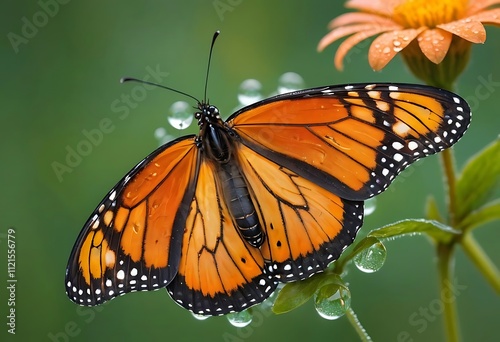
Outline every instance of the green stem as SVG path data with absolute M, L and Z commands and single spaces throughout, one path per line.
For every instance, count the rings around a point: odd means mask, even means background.
M 494 264 L 474 238 L 471 233 L 466 233 L 460 241 L 462 247 L 465 252 L 484 276 L 497 293 L 500 294 L 500 272 Z
M 456 308 L 456 300 L 449 297 L 450 287 L 453 283 L 451 282 L 453 270 L 453 244 L 447 244 L 437 243 L 438 266 L 440 289 L 440 298 L 444 308 L 443 312 L 447 341 L 454 342 L 460 340 L 459 333 L 457 309 Z
M 352 308 L 349 308 L 346 312 L 346 316 L 349 321 L 357 333 L 361 340 L 362 341 L 367 342 L 371 342 L 372 340 L 364 328 L 361 324 L 357 316 L 354 312 Z
M 453 251 L 454 241 L 450 244 L 446 244 L 438 243 L 437 247 L 439 280 L 440 280 L 440 294 L 444 309 L 444 321 L 447 338 L 449 342 L 460 341 L 457 310 L 455 300 L 450 300 L 445 295 L 450 291 L 449 286 L 450 286 L 453 273 L 452 262 L 453 264 Z M 454 161 L 454 157 L 452 149 L 446 149 L 441 154 L 444 174 L 447 187 L 448 217 L 448 222 L 451 227 L 455 227 L 456 212 L 456 177 Z
M 455 173 L 454 158 L 453 153 L 451 149 L 446 149 L 440 154 L 441 156 L 445 177 L 447 188 L 447 195 L 449 222 L 449 226 L 454 227 L 455 226 L 456 204 L 456 178 Z

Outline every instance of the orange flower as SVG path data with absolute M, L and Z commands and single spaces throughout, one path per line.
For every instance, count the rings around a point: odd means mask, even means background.
M 435 64 L 441 63 L 449 53 L 455 55 L 460 54 L 468 57 L 471 43 L 483 43 L 486 38 L 486 34 L 483 23 L 496 25 L 500 25 L 500 8 L 491 8 L 492 6 L 500 4 L 500 0 L 355 0 L 351 0 L 346 3 L 346 7 L 357 9 L 361 11 L 343 14 L 330 22 L 329 27 L 332 31 L 321 40 L 318 46 L 319 51 L 340 38 L 350 35 L 339 47 L 336 53 L 334 62 L 337 69 L 342 70 L 344 66 L 342 62 L 349 50 L 364 39 L 380 34 L 373 42 L 370 47 L 368 57 L 371 67 L 375 70 L 381 70 L 398 52 L 402 51 L 403 56 L 414 73 L 416 65 L 420 67 L 429 61 Z M 454 73 L 462 71 L 466 64 L 466 60 L 461 67 L 448 72 Z M 433 73 L 432 67 L 424 66 L 427 73 Z M 453 81 L 458 75 L 449 74 Z M 423 78 L 421 74 L 415 73 L 418 77 Z M 410 59 L 414 63 L 408 63 Z

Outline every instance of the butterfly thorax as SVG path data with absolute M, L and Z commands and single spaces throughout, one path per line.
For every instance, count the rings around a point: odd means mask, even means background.
M 195 117 L 198 121 L 198 124 L 200 128 L 200 133 L 197 138 L 197 142 L 198 146 L 208 158 L 217 163 L 222 164 L 228 163 L 231 158 L 232 145 L 233 143 L 230 136 L 230 133 L 227 127 L 221 119 L 217 107 L 208 104 L 200 103 L 198 107 L 200 111 L 195 113 Z

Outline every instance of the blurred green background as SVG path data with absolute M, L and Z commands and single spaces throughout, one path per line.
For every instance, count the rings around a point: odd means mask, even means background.
M 65 298 L 64 275 L 68 256 L 82 225 L 108 190 L 133 166 L 157 146 L 154 134 L 155 128 L 168 126 L 166 119 L 169 105 L 185 97 L 156 88 L 130 107 L 128 115 L 114 107 L 123 95 L 131 95 L 134 85 L 119 85 L 121 76 L 145 77 L 150 67 L 165 73 L 162 83 L 202 98 L 209 44 L 214 31 L 219 28 L 222 33 L 215 47 L 209 87 L 209 99 L 227 116 L 237 103 L 238 86 L 246 78 L 255 78 L 263 83 L 265 95 L 275 91 L 279 76 L 288 71 L 300 73 L 308 87 L 339 83 L 384 81 L 399 82 L 418 82 L 406 69 L 399 56 L 382 72 L 374 73 L 367 64 L 367 43 L 363 44 L 347 56 L 344 73 L 333 69 L 333 55 L 338 43 L 321 53 L 316 52 L 317 42 L 327 31 L 328 21 L 345 11 L 342 2 L 308 1 L 303 2 L 232 0 L 208 1 L 71 1 L 47 8 L 51 15 L 40 14 L 48 0 L 25 2 L 6 0 L 2 6 L 0 25 L 3 35 L 1 49 L 1 109 L 0 282 L 0 340 L 85 341 L 156 339 L 179 341 L 280 341 L 357 340 L 356 334 L 345 318 L 334 321 L 323 320 L 315 311 L 311 302 L 288 314 L 279 316 L 258 311 L 253 322 L 244 329 L 235 328 L 222 317 L 199 321 L 172 302 L 165 291 L 130 294 L 97 308 L 80 308 Z M 439 296 L 433 247 L 425 238 L 419 236 L 387 242 L 388 258 L 384 267 L 375 274 L 363 274 L 352 266 L 348 275 L 354 308 L 364 326 L 376 341 L 397 341 L 399 333 L 406 331 L 416 342 L 444 339 L 441 314 L 434 309 Z M 457 91 L 469 101 L 474 111 L 472 127 L 455 148 L 458 166 L 500 134 L 499 92 L 500 86 L 500 30 L 489 27 L 486 45 L 474 46 L 470 65 L 459 81 Z M 405 171 L 388 191 L 378 197 L 376 213 L 366 218 L 362 233 L 400 219 L 422 217 L 426 197 L 432 192 L 444 209 L 442 178 L 438 157 L 432 156 Z M 456 251 L 456 267 L 459 317 L 464 340 L 496 341 L 500 300 L 461 251 Z M 16 232 L 16 336 L 7 333 L 7 260 L 6 231 L 12 226 Z M 108 120 L 113 128 L 66 172 L 58 177 L 53 168 L 53 162 L 64 164 L 68 151 L 87 139 L 83 132 L 98 129 L 102 120 Z M 498 223 L 477 230 L 475 234 L 496 265 L 500 265 Z M 35 30 L 24 29 L 29 37 L 14 49 L 8 39 L 10 31 L 20 36 L 27 21 L 39 23 Z M 420 309 L 431 311 L 424 330 L 410 318 L 423 319 Z M 176 136 L 186 134 L 169 128 L 169 134 Z

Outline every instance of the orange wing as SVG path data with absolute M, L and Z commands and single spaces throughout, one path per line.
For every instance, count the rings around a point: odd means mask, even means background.
M 128 173 L 108 194 L 95 210 L 85 225 L 76 242 L 69 260 L 66 276 L 66 290 L 68 295 L 75 303 L 83 305 L 95 305 L 125 293 L 140 290 L 153 290 L 164 287 L 174 278 L 178 270 L 185 222 L 193 194 L 199 160 L 199 151 L 196 147 L 193 137 L 185 137 L 160 147 Z
M 265 231 L 265 241 L 260 250 L 267 262 L 266 273 L 274 275 L 283 283 L 306 278 L 325 269 L 329 263 L 337 259 L 345 248 L 351 244 L 362 224 L 363 216 L 363 202 L 345 200 L 289 169 L 260 155 L 242 144 L 238 148 L 238 160 L 249 186 Z
M 465 101 L 454 94 L 437 88 L 400 84 L 396 85 L 386 84 L 368 85 L 355 85 L 318 88 L 282 95 L 259 102 L 236 113 L 228 119 L 228 124 L 240 136 L 242 143 L 263 156 L 345 199 L 364 200 L 377 194 L 387 188 L 397 174 L 410 164 L 420 158 L 440 151 L 454 144 L 465 132 L 470 122 L 470 109 Z
M 175 301 L 194 313 L 208 315 L 220 315 L 236 311 L 241 311 L 266 299 L 275 289 L 277 285 L 277 280 L 270 276 L 263 273 L 265 261 L 259 249 L 251 246 L 242 238 L 235 225 L 222 196 L 220 180 L 217 176 L 216 168 L 210 161 L 204 160 L 201 164 L 196 189 L 185 225 L 185 232 L 182 244 L 182 256 L 180 262 L 178 275 L 167 288 L 170 294 Z

